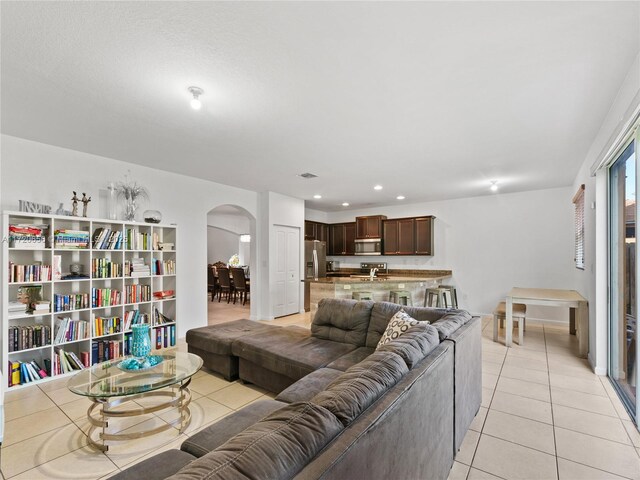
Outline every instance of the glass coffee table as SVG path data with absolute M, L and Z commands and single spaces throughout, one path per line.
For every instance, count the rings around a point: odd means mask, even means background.
M 93 401 L 87 412 L 90 428 L 88 434 L 88 440 L 91 445 L 102 451 L 108 451 L 105 441 L 127 440 L 149 436 L 179 425 L 181 434 L 190 423 L 191 413 L 188 407 L 191 401 L 191 394 L 188 387 L 194 374 L 202 367 L 203 361 L 199 356 L 184 352 L 168 352 L 162 354 L 163 361 L 153 367 L 143 370 L 123 370 L 117 366 L 126 358 L 100 363 L 79 372 L 68 382 L 68 387 L 73 393 L 87 397 Z M 131 433 L 107 433 L 108 419 L 144 415 L 172 407 L 177 408 L 180 415 L 177 419 L 155 428 Z M 137 404 L 129 409 L 115 408 L 123 404 L 137 399 L 150 397 L 159 397 L 158 403 L 151 406 L 141 406 Z M 94 440 L 93 435 L 96 430 L 101 430 L 98 440 Z

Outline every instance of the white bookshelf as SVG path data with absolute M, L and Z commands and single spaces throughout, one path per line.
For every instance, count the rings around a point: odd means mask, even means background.
M 152 349 L 156 349 L 155 337 L 158 330 L 164 327 L 176 326 L 177 299 L 176 254 L 177 225 L 157 224 L 19 212 L 3 212 L 3 264 L 2 285 L 3 290 L 2 319 L 2 351 L 3 391 L 8 388 L 10 372 L 8 366 L 10 361 L 29 362 L 34 359 L 44 370 L 46 358 L 51 362 L 52 375 L 44 379 L 24 384 L 11 386 L 11 390 L 65 376 L 72 375 L 76 372 L 53 375 L 55 349 L 59 347 L 80 357 L 82 352 L 89 352 L 90 364 L 95 363 L 91 345 L 94 340 L 119 341 L 119 355 L 124 357 L 127 340 L 132 330 L 108 334 L 98 335 L 94 331 L 95 317 L 119 317 L 123 328 L 126 313 L 136 309 L 148 315 L 151 325 Z M 44 346 L 9 352 L 9 328 L 16 326 L 33 326 L 37 325 L 49 326 L 51 330 L 51 344 Z M 93 248 L 94 232 L 101 227 L 125 233 L 129 229 L 136 234 L 148 234 L 149 241 L 145 248 L 130 248 L 123 239 L 119 248 L 105 249 Z M 48 225 L 46 247 L 34 248 L 15 248 L 9 246 L 9 225 L 16 224 Z M 42 299 L 50 301 L 50 312 L 30 314 L 22 313 L 9 313 L 9 302 L 16 300 L 19 287 L 42 285 Z M 56 320 L 60 317 L 89 321 L 89 334 L 87 338 L 55 344 L 55 333 Z M 51 280 L 32 282 L 9 282 L 9 262 L 21 265 L 39 264 L 52 266 Z M 54 232 L 60 229 L 81 230 L 89 233 L 91 243 L 87 249 L 56 248 L 54 244 Z M 54 294 L 64 295 L 89 294 L 89 307 L 55 312 Z M 92 292 L 94 288 L 120 291 L 120 303 L 108 306 L 92 306 Z M 70 264 L 81 264 L 81 272 L 90 276 L 85 279 L 55 279 L 53 270 L 54 256 L 61 256 L 62 277 L 70 273 Z M 152 274 L 133 278 L 125 275 L 125 263 L 135 258 L 142 258 Z M 120 270 L 118 275 L 98 278 L 92 270 L 93 261 L 100 260 L 118 265 Z M 127 287 L 133 286 L 137 289 L 148 287 L 151 297 L 135 301 L 126 297 Z M 152 262 L 158 262 L 164 266 L 174 265 L 171 271 L 165 270 L 164 274 L 153 274 Z M 155 309 L 173 321 L 160 325 L 155 325 Z M 154 237 L 160 243 L 174 243 L 173 250 L 161 250 L 154 247 Z M 172 298 L 157 299 L 153 293 L 172 290 L 176 293 Z

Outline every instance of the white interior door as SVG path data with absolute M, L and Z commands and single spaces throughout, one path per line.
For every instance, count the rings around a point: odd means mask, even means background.
M 273 313 L 274 317 L 278 317 L 298 313 L 300 309 L 299 305 L 300 285 L 300 230 L 296 228 L 276 225 L 274 228 L 275 246 L 275 254 L 274 283 L 272 289 L 272 297 Z

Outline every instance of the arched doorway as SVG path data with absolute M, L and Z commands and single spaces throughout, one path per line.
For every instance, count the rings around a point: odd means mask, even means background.
M 245 306 L 236 295 L 235 305 L 233 294 L 230 298 L 226 295 L 221 296 L 219 291 L 213 299 L 211 293 L 207 294 L 208 306 L 208 324 L 216 324 L 243 318 L 256 318 L 258 302 L 256 296 L 258 278 L 256 266 L 256 218 L 245 209 L 236 205 L 225 204 L 217 206 L 209 211 L 207 215 L 207 269 L 210 264 L 221 263 L 227 264 L 237 262 L 237 265 L 243 267 L 248 278 L 250 287 Z

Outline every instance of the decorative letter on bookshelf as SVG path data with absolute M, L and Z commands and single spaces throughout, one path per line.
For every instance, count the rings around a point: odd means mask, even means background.
M 6 371 L 4 389 L 46 380 L 77 371 L 96 363 L 129 355 L 132 337 L 131 324 L 151 323 L 151 347 L 158 349 L 176 346 L 176 226 L 117 221 L 19 212 L 5 212 L 3 216 L 4 243 L 2 326 L 2 356 Z

